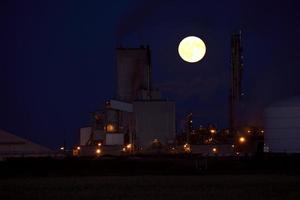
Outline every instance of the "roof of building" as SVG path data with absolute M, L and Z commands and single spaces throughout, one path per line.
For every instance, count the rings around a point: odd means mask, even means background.
M 35 155 L 41 155 L 50 154 L 54 152 L 52 150 L 48 148 L 35 143 L 28 140 L 15 135 L 6 131 L 2 130 L 0 130 L 0 154 L 1 156 L 5 155 L 10 156 L 8 155 L 14 156 Z

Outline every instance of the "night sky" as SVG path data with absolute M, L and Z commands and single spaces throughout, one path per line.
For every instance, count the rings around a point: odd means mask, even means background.
M 116 61 L 115 48 L 121 45 L 125 47 L 138 47 L 142 44 L 149 44 L 152 50 L 153 78 L 154 85 L 160 88 L 165 98 L 176 101 L 177 117 L 178 124 L 185 113 L 194 112 L 198 124 L 214 123 L 220 127 L 227 127 L 229 78 L 230 74 L 230 37 L 233 32 L 242 28 L 243 34 L 245 68 L 244 72 L 243 87 L 245 95 L 243 101 L 245 122 L 249 124 L 261 125 L 263 108 L 275 101 L 300 94 L 300 15 L 298 1 L 251 0 L 227 1 L 214 0 L 206 1 L 197 0 L 193 1 L 133 1 L 118 0 L 112 1 L 62 1 L 0 0 L 0 128 L 52 148 L 60 147 L 65 137 L 69 146 L 78 142 L 79 128 L 87 124 L 90 117 L 89 113 L 103 106 L 104 101 L 115 95 L 115 71 Z M 189 35 L 194 35 L 203 39 L 207 47 L 207 53 L 203 60 L 195 64 L 185 63 L 177 54 L 177 46 L 182 38 Z

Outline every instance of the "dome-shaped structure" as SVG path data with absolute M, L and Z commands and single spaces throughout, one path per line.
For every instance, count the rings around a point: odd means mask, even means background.
M 274 104 L 269 107 L 265 110 L 264 116 L 265 122 L 265 143 L 269 150 L 269 152 L 280 153 L 300 153 L 300 97 L 295 97 Z

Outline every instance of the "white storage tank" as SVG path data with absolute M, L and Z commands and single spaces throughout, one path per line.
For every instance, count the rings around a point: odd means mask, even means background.
M 265 110 L 264 116 L 265 124 L 265 142 L 266 148 L 269 152 L 278 153 L 300 153 L 300 97 L 295 97 L 274 104 L 269 107 Z

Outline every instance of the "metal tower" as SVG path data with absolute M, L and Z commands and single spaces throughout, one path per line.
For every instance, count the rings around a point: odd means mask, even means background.
M 235 134 L 237 130 L 238 126 L 237 119 L 239 117 L 238 112 L 239 114 L 239 104 L 242 92 L 241 88 L 242 76 L 243 68 L 242 43 L 242 34 L 240 30 L 239 32 L 233 33 L 231 39 L 231 78 L 230 85 L 229 106 L 229 126 L 231 134 Z

